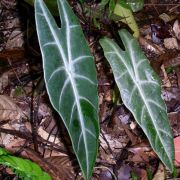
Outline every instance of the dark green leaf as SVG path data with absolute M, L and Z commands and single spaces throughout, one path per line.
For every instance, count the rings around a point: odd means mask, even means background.
M 109 12 L 111 16 L 113 12 L 116 4 L 115 1 L 116 0 L 110 0 L 109 5 Z
M 88 46 L 86 42 L 81 28 L 77 18 L 69 5 L 65 0 L 58 0 L 59 11 L 61 20 L 61 28 L 58 27 L 54 19 L 43 2 L 43 0 L 35 0 L 35 10 L 36 24 L 40 46 L 43 58 L 44 77 L 47 90 L 51 102 L 54 108 L 60 115 L 69 133 L 72 142 L 73 148 L 83 173 L 85 179 L 89 179 L 92 173 L 96 158 L 98 146 L 99 129 L 98 116 L 98 106 L 97 83 L 96 71 L 94 62 Z
M 103 48 L 105 56 L 109 62 L 112 68 L 115 79 L 120 91 L 122 99 L 125 105 L 132 113 L 134 117 L 138 123 L 142 128 L 144 132 L 148 138 L 152 147 L 155 151 L 164 164 L 173 172 L 174 166 L 174 149 L 173 138 L 172 134 L 168 120 L 165 104 L 161 96 L 161 90 L 160 83 L 158 77 L 150 66 L 147 59 L 140 48 L 138 43 L 136 39 L 131 36 L 126 30 L 121 30 L 119 34 L 123 42 L 125 47 L 125 51 L 122 50 L 113 40 L 106 38 L 100 40 L 100 43 Z
M 103 7 L 107 5 L 108 4 L 110 0 L 101 0 L 100 5 L 100 6 L 104 6 Z

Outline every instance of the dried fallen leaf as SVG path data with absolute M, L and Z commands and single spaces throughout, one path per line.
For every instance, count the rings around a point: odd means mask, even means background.
M 25 158 L 25 159 L 29 159 L 36 163 L 45 171 L 51 176 L 53 180 L 62 180 L 60 175 L 59 177 L 59 174 L 61 173 L 58 173 L 62 171 L 59 170 L 54 166 L 49 163 L 36 152 L 32 149 L 28 148 L 23 148 L 23 151 L 21 152 L 21 156 Z
M 60 169 L 59 173 L 58 171 L 60 178 L 61 176 L 61 180 L 75 179 L 76 174 L 74 170 L 75 170 L 74 168 L 78 169 L 77 168 L 77 166 L 75 167 L 72 165 L 76 162 L 75 161 L 71 161 L 68 156 L 53 156 L 55 157 L 51 156 L 53 157 L 46 158 L 47 162 L 48 162 L 58 169 Z
M 155 176 L 154 174 L 153 180 L 164 180 L 165 178 L 165 171 L 164 166 L 160 163 L 158 167 L 158 171 L 157 169 Z
M 177 39 L 173 37 L 174 38 L 165 38 L 164 41 L 164 46 L 168 49 L 175 49 L 179 50 L 180 49 Z
M 175 34 L 176 38 L 180 40 L 180 24 L 179 20 L 177 20 L 174 22 L 173 29 L 173 30 Z
M 108 134 L 106 133 L 102 130 L 101 134 L 99 138 L 100 142 L 100 145 L 105 149 L 106 149 L 110 148 L 114 153 L 118 153 L 120 149 L 121 149 L 125 146 L 123 145 L 126 145 L 127 137 L 123 138 L 125 137 L 118 137 L 120 138 L 113 137 L 113 134 Z M 102 134 L 103 132 L 104 136 Z M 108 145 L 107 143 L 108 141 Z
M 161 19 L 166 23 L 170 21 L 170 16 L 168 14 L 164 13 L 162 14 L 160 14 L 159 17 Z
M 121 166 L 121 167 L 118 171 L 118 179 L 124 179 L 125 180 L 130 179 L 131 175 L 130 174 L 132 170 L 132 168 L 128 165 L 123 164 L 125 165 Z
M 148 142 L 145 141 L 141 143 L 128 148 L 128 151 L 133 153 L 134 154 L 132 158 L 131 156 L 131 160 L 135 162 L 149 162 L 150 160 L 151 159 L 156 157 L 155 153 L 152 150 Z
M 21 48 L 22 48 L 24 43 L 24 38 L 23 40 L 24 35 L 22 31 L 18 29 L 17 29 L 13 31 L 8 40 L 6 44 L 6 49 Z
M 157 57 L 152 59 L 150 62 L 150 63 L 152 67 L 158 75 L 161 75 L 161 71 L 160 68 L 164 63 L 164 67 L 166 68 L 171 67 L 175 67 L 179 65 L 180 65 L 180 55 L 178 51 L 174 51 L 170 50 L 171 51 L 168 51 L 161 55 Z
M 2 93 L 4 89 L 8 84 L 8 74 L 7 73 L 3 73 L 1 77 L 0 78 L 0 92 Z
M 180 125 L 180 121 L 179 123 L 180 116 L 180 112 L 172 112 L 168 113 L 169 122 L 170 122 L 174 136 L 176 137 L 180 135 L 180 127 L 179 129 Z
M 150 40 L 143 37 L 139 37 L 139 42 L 141 46 L 145 49 L 150 51 L 151 52 L 155 53 L 157 55 L 162 55 L 164 53 L 164 49 L 161 47 L 151 42 Z
M 141 168 L 136 167 L 132 169 L 134 170 L 130 172 L 132 173 L 133 172 L 137 175 L 138 179 L 143 180 L 145 180 L 149 179 L 147 175 L 147 171 Z M 160 180 L 160 179 L 159 178 L 159 180 Z
M 179 136 L 175 138 L 174 138 L 175 152 L 175 164 L 176 166 L 180 167 L 180 136 Z
M 0 121 L 3 120 L 17 120 L 23 117 L 24 117 L 24 116 L 20 108 L 14 103 L 13 99 L 12 99 L 9 97 L 4 95 L 0 95 Z
M 11 152 L 13 152 L 17 149 L 19 148 L 17 147 L 22 147 L 24 145 L 25 141 L 26 140 L 18 137 L 17 137 L 14 135 L 7 133 L 0 133 L 0 144 L 4 146 L 4 148 Z M 14 129 L 10 123 L 7 123 L 1 126 L 1 127 L 8 130 L 12 130 Z
M 16 6 L 17 2 L 18 1 L 13 0 L 9 1 L 10 0 L 1 0 L 1 4 L 8 9 L 10 9 Z
M 163 87 L 167 87 L 167 88 L 171 87 L 171 83 L 169 79 L 166 71 L 165 70 L 164 63 L 161 67 L 161 69 L 163 73 L 164 77 L 162 81 L 163 81 Z
M 60 144 L 60 142 L 58 138 L 57 138 L 53 135 L 51 135 L 44 130 L 42 126 L 41 125 L 38 129 L 38 133 L 40 137 L 41 136 L 43 139 L 47 140 L 45 139 L 48 139 L 48 141 L 53 142 L 56 144 Z
M 8 62 L 9 59 L 11 59 L 11 62 L 17 62 L 25 59 L 26 51 L 22 48 L 14 48 L 12 49 L 6 49 L 1 51 L 0 54 L 0 58 L 5 64 L 6 65 L 5 61 L 6 62 Z

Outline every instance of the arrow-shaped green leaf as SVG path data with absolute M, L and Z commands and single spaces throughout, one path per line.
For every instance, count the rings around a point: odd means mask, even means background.
M 161 89 L 159 80 L 157 76 L 153 70 L 150 66 L 147 59 L 144 55 L 138 44 L 137 40 L 132 37 L 126 30 L 120 30 L 119 34 L 123 42 L 125 47 L 125 51 L 122 50 L 113 40 L 106 38 L 100 40 L 100 43 L 103 48 L 105 56 L 109 62 L 112 68 L 115 79 L 120 91 L 122 99 L 125 105 L 132 113 L 138 123 L 142 128 L 144 132 L 148 138 L 152 147 L 155 151 L 164 164 L 173 172 L 174 166 L 174 150 L 173 139 L 167 116 L 166 107 L 164 102 L 161 97 Z
M 91 176 L 97 153 L 98 145 L 99 128 L 98 121 L 98 107 L 97 84 L 96 71 L 92 56 L 81 29 L 80 25 L 69 4 L 64 0 L 57 0 L 61 21 L 61 28 L 58 27 L 54 19 L 43 2 L 43 0 L 35 0 L 35 14 L 37 31 L 41 50 L 43 58 L 43 63 L 45 82 L 50 100 L 53 106 L 60 115 L 69 133 L 72 142 L 73 148 L 84 176 L 86 180 Z

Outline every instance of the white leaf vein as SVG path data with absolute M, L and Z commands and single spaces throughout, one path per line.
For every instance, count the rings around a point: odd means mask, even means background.
M 70 80 L 71 79 L 67 78 L 64 83 L 62 88 L 61 91 L 59 98 L 59 107 L 60 109 L 61 105 L 63 94 L 64 93 L 66 88 L 70 82 Z
M 74 102 L 71 110 L 71 114 L 70 118 L 69 127 L 70 127 L 72 122 L 73 116 L 74 111 L 76 106 L 76 102 Z
M 90 58 L 92 58 L 92 56 L 88 56 L 84 55 L 83 56 L 79 56 L 79 57 L 74 59 L 72 63 L 72 65 L 75 65 L 81 62 L 84 62 L 82 60 Z
M 66 71 L 64 66 L 60 66 L 62 67 L 59 67 L 55 70 L 53 72 L 50 76 L 48 80 L 47 79 L 48 84 L 49 82 L 56 74 L 61 72 L 62 71 Z
M 85 80 L 94 85 L 96 85 L 91 79 L 85 76 L 79 74 L 75 74 L 74 77 L 78 79 L 82 79 Z

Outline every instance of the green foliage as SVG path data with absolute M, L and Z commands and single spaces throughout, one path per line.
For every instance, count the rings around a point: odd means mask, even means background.
M 134 117 L 143 130 L 149 140 L 152 147 L 164 164 L 172 171 L 174 170 L 174 149 L 173 138 L 172 134 L 168 120 L 165 104 L 161 96 L 161 88 L 160 83 L 158 77 L 150 66 L 148 61 L 141 49 L 136 39 L 131 36 L 127 30 L 120 30 L 119 34 L 123 42 L 125 47 L 125 52 L 112 40 L 107 38 L 100 39 L 100 43 L 103 48 L 105 56 L 110 64 L 112 68 L 115 80 L 119 88 L 121 95 L 121 97 L 125 105 L 132 113 Z
M 165 68 L 167 74 L 172 73 L 174 69 L 174 67 L 172 66 L 168 66 L 170 67 Z
M 38 165 L 34 163 L 29 160 L 27 160 L 17 157 L 13 156 L 8 152 L 5 149 L 1 148 L 0 149 L 0 164 L 4 165 L 11 168 L 16 174 L 18 176 L 23 179 L 30 180 L 51 180 L 51 178 L 48 174 L 41 170 L 41 169 Z
M 108 7 L 108 11 L 109 17 L 111 20 L 117 21 L 121 21 L 126 24 L 131 28 L 134 33 L 134 37 L 139 37 L 139 29 L 137 25 L 133 15 L 131 11 L 136 12 L 142 9 L 144 4 L 144 0 L 127 0 L 129 1 L 121 0 L 102 0 L 98 7 L 100 10 L 105 9 L 105 7 Z M 93 14 L 98 14 L 97 12 Z M 97 11 L 98 11 L 98 9 L 94 10 Z
M 96 158 L 98 146 L 99 129 L 98 116 L 98 106 L 97 83 L 96 70 L 94 62 L 88 46 L 85 39 L 80 25 L 69 4 L 64 0 L 57 0 L 58 4 L 61 21 L 61 28 L 58 27 L 53 17 L 42 0 L 35 0 L 35 15 L 37 31 L 40 46 L 43 59 L 43 64 L 45 83 L 50 100 L 54 108 L 60 115 L 67 129 L 71 139 L 73 148 L 77 158 L 85 179 L 89 179 L 92 173 Z
M 52 15 L 42 0 L 35 0 L 35 8 L 36 24 L 39 42 L 43 58 L 44 77 L 47 90 L 51 102 L 54 108 L 60 115 L 66 127 L 71 139 L 73 148 L 77 158 L 85 179 L 89 179 L 92 174 L 93 169 L 97 155 L 99 130 L 98 115 L 98 107 L 97 84 L 96 71 L 93 59 L 79 23 L 70 6 L 65 0 L 57 0 L 58 4 L 61 21 L 61 28 L 58 27 Z M 161 92 L 159 79 L 150 66 L 146 58 L 143 54 L 136 40 L 124 29 L 119 32 L 125 47 L 124 52 L 113 40 L 106 38 L 100 40 L 100 43 L 104 50 L 106 57 L 112 68 L 116 82 L 121 94 L 122 99 L 127 108 L 131 111 L 139 125 L 140 125 L 149 140 L 152 147 L 165 165 L 172 171 L 174 170 L 174 150 L 173 139 L 168 120 L 165 104 L 161 97 Z M 121 21 L 127 24 L 134 32 L 135 37 L 139 37 L 139 30 L 131 11 L 138 11 L 142 6 L 143 1 L 139 0 L 135 5 L 129 1 L 127 5 L 126 0 L 120 0 L 116 2 L 115 0 L 101 0 L 100 7 L 109 6 L 109 12 L 123 18 Z M 99 24 L 94 17 L 94 23 L 100 28 Z M 78 0 L 83 4 L 85 0 Z
M 85 0 L 79 0 L 80 3 L 83 4 Z
M 133 12 L 136 12 L 142 9 L 144 5 L 144 0 L 127 0 L 126 2 L 130 7 Z
M 138 180 L 138 179 L 137 175 L 133 172 L 131 172 L 131 174 L 132 180 Z
M 23 93 L 23 88 L 20 86 L 16 86 L 15 91 L 15 96 L 21 96 Z
M 109 14 L 109 16 L 112 15 L 113 12 L 116 4 L 115 0 L 102 0 L 99 5 L 100 7 L 105 8 L 105 6 L 108 6 Z
M 4 149 L 2 148 L 0 148 L 0 156 L 3 155 L 10 155 L 10 153 Z
M 139 36 L 139 29 L 132 13 L 130 6 L 127 4 L 126 3 L 124 0 L 119 0 L 115 7 L 114 12 L 115 15 L 122 17 L 123 18 L 119 21 L 121 21 L 129 26 L 134 33 L 134 35 L 133 33 L 134 37 L 138 38 Z
M 146 172 L 147 172 L 147 176 L 148 180 L 152 180 L 153 179 L 153 175 L 150 169 L 147 169 Z

